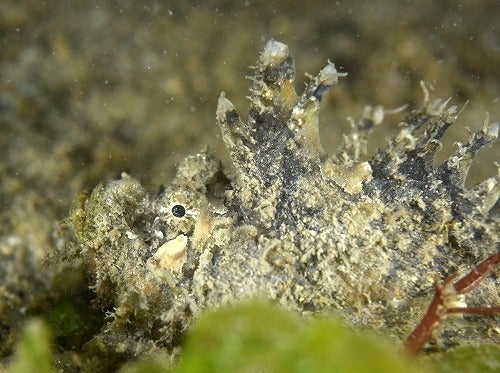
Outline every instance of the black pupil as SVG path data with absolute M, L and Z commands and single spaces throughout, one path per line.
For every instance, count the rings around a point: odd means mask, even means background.
M 179 217 L 179 218 L 184 216 L 186 212 L 184 207 L 181 205 L 174 205 L 172 208 L 172 213 L 175 217 Z

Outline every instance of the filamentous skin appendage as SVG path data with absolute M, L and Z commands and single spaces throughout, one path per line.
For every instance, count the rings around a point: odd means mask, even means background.
M 200 312 L 242 300 L 263 297 L 301 314 L 330 313 L 340 315 L 350 324 L 382 331 L 401 341 L 418 322 L 432 296 L 434 277 L 467 271 L 487 256 L 499 250 L 499 176 L 495 176 L 468 190 L 464 184 L 471 161 L 479 150 L 496 139 L 499 125 L 487 123 L 440 166 L 432 166 L 444 132 L 457 120 L 456 108 L 443 101 L 426 99 L 424 108 L 408 113 L 398 134 L 372 158 L 366 156 L 366 145 L 373 127 L 384 122 L 383 109 L 369 109 L 346 136 L 335 155 L 327 155 L 321 146 L 318 129 L 318 114 L 321 100 L 341 75 L 330 62 L 308 82 L 302 95 L 294 91 L 295 64 L 286 45 L 271 39 L 261 54 L 252 78 L 249 117 L 244 123 L 224 93 L 220 95 L 216 116 L 234 168 L 230 175 L 223 168 L 219 160 L 206 151 L 184 159 L 172 184 L 159 194 L 149 193 L 133 178 L 123 173 L 122 179 L 97 186 L 91 193 L 75 199 L 68 221 L 72 238 L 61 253 L 67 260 L 76 259 L 83 263 L 89 274 L 99 304 L 114 309 L 108 322 L 89 344 L 88 350 L 139 356 L 161 349 L 173 353 L 179 345 L 180 338 Z M 437 341 L 440 348 L 468 342 L 499 342 L 489 318 L 457 319 Z M 491 275 L 477 290 L 455 301 L 462 304 L 498 305 L 498 281 Z

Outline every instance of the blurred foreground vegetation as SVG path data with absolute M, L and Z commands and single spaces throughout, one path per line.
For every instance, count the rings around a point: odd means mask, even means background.
M 200 317 L 184 341 L 184 350 L 179 363 L 173 367 L 164 366 L 161 355 L 146 361 L 131 362 L 120 369 L 122 373 L 195 372 L 365 372 L 375 373 L 380 372 L 498 372 L 500 368 L 500 345 L 465 346 L 443 353 L 424 356 L 412 361 L 405 355 L 400 346 L 392 346 L 375 336 L 371 336 L 350 330 L 331 317 L 301 318 L 289 312 L 278 309 L 266 303 L 254 302 L 207 313 Z M 15 357 L 6 372 L 51 372 L 54 346 L 52 333 L 46 322 L 36 319 L 26 324 L 23 334 L 17 346 Z

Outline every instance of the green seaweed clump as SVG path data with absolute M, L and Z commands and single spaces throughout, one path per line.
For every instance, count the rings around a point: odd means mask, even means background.
M 33 319 L 24 326 L 23 332 L 16 349 L 16 353 L 12 362 L 7 372 L 12 373 L 23 373 L 30 372 L 45 373 L 51 372 L 52 356 L 51 348 L 52 338 L 51 331 L 41 319 Z M 2 371 L 1 366 L 0 371 Z
M 482 346 L 469 345 L 465 346 L 460 346 L 442 353 L 430 355 L 421 359 L 431 364 L 437 372 L 446 373 L 456 372 L 467 373 L 474 373 L 478 372 L 489 373 L 500 372 L 500 345 L 480 345 Z
M 209 313 L 200 318 L 186 340 L 184 357 L 175 371 L 182 372 L 242 372 L 405 372 L 415 371 L 397 348 L 391 347 L 373 338 L 356 334 L 331 317 L 321 317 L 304 320 L 292 313 L 274 308 L 266 303 L 257 303 L 239 305 L 230 309 L 222 309 L 217 312 Z

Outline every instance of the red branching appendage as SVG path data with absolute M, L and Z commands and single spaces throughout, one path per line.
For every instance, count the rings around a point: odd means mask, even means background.
M 430 305 L 421 321 L 407 339 L 405 343 L 405 350 L 412 355 L 418 354 L 425 345 L 431 338 L 433 333 L 445 317 L 449 314 L 456 313 L 486 315 L 500 313 L 500 307 L 473 307 L 453 308 L 448 306 L 455 300 L 456 295 L 468 293 L 477 287 L 488 275 L 494 266 L 500 263 L 500 252 L 497 252 L 479 264 L 469 273 L 454 283 L 456 275 L 449 276 L 442 284 L 435 280 L 435 294 Z

